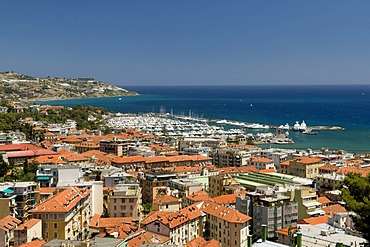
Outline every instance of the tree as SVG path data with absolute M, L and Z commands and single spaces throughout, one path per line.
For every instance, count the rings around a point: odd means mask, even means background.
M 365 178 L 358 173 L 348 173 L 341 185 L 342 197 L 346 204 L 347 210 L 352 211 L 356 213 L 356 215 L 352 217 L 354 224 L 355 229 L 363 233 L 363 237 L 370 243 L 370 172 Z

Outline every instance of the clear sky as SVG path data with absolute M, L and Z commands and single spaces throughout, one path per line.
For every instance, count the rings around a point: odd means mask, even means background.
M 91 1 L 10 0 L 1 2 L 0 11 L 0 71 L 14 71 L 35 76 L 91 77 L 118 85 L 135 85 L 252 84 L 331 84 L 370 83 L 370 1 L 318 0 L 303 1 L 293 0 L 233 0 L 229 1 L 203 0 L 125 0 Z

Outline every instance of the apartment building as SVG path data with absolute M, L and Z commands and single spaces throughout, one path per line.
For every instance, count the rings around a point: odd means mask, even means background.
M 311 188 L 303 187 L 296 187 L 293 189 L 291 189 L 286 192 L 285 195 L 290 197 L 290 201 L 294 201 L 297 202 L 298 206 L 298 221 L 310 217 L 323 215 L 326 213 L 320 208 L 322 208 L 322 204 L 318 201 L 318 196 L 316 192 L 316 191 Z
M 129 148 L 132 143 L 132 140 L 130 139 L 122 139 L 112 138 L 114 139 L 109 139 L 101 140 L 100 142 L 100 146 L 99 150 L 106 153 L 113 154 L 119 156 L 127 156 L 128 154 Z
M 88 235 L 88 228 L 91 217 L 91 203 L 90 190 L 76 187 L 70 187 L 55 195 L 43 202 L 37 205 L 34 209 L 30 210 L 33 218 L 42 220 L 43 222 L 42 230 L 44 239 L 48 241 L 52 239 L 57 239 L 80 240 L 85 239 Z
M 0 246 L 9 247 L 14 245 L 14 232 L 17 227 L 17 226 L 21 224 L 21 221 L 11 216 L 7 216 L 1 219 L 0 220 Z
M 42 220 L 40 219 L 30 219 L 16 228 L 14 232 L 14 244 L 16 247 L 21 245 L 27 243 L 31 242 L 34 239 L 42 239 Z
M 146 231 L 166 236 L 170 238 L 170 244 L 177 246 L 184 246 L 188 242 L 198 237 L 199 236 L 203 236 L 204 226 L 205 221 L 202 215 L 202 213 L 196 205 L 191 205 L 180 210 L 176 212 L 171 213 L 165 212 L 154 212 L 148 215 L 148 217 L 141 222 L 142 227 L 144 224 Z
M 140 180 L 140 185 L 142 189 L 142 202 L 145 203 L 152 203 L 156 194 L 158 189 L 166 187 L 168 179 L 169 180 L 174 179 L 176 178 L 176 174 L 172 172 L 168 171 L 156 170 L 153 170 L 146 172 L 145 177 Z
M 344 180 L 345 176 L 344 174 L 328 173 L 323 173 L 325 174 L 320 174 L 316 175 L 316 188 L 318 191 L 319 195 L 323 195 L 326 193 L 325 192 L 334 190 L 338 189 L 342 181 Z
M 239 246 L 242 247 L 248 247 L 249 224 L 251 217 L 250 217 L 233 209 L 223 206 L 217 204 L 212 202 L 202 202 L 200 209 L 202 212 L 206 214 L 206 230 L 205 234 L 207 239 L 214 239 L 220 242 L 222 246 L 229 247 Z
M 10 188 L 12 184 L 8 183 L 3 183 L 5 184 L 0 184 L 0 209 L 1 207 L 0 214 L 0 218 L 2 218 L 9 215 L 15 217 L 16 213 L 16 208 L 17 204 L 15 198 L 17 197 L 16 196 L 13 190 L 10 189 Z
M 180 198 L 165 194 L 166 195 L 157 195 L 154 200 L 152 205 L 152 209 L 155 211 L 161 211 L 174 212 L 180 210 L 181 206 L 181 200 Z
M 33 182 L 16 182 L 12 184 L 12 186 L 8 188 L 14 191 L 16 207 L 15 209 L 16 211 L 16 218 L 24 222 L 31 218 L 31 215 L 29 215 L 29 210 L 35 207 L 35 206 L 39 201 L 39 187 L 37 183 Z
M 247 161 L 246 165 L 251 166 L 253 166 L 260 170 L 271 169 L 276 170 L 273 160 L 268 158 L 262 157 L 253 156 Z
M 109 217 L 136 217 L 140 215 L 141 209 L 141 187 L 137 184 L 119 184 L 109 193 L 108 207 Z
M 250 150 L 243 150 L 228 148 L 221 148 L 223 149 L 218 149 L 212 154 L 214 165 L 215 165 L 219 167 L 242 166 L 247 165 L 248 160 L 251 158 L 251 152 L 248 151 Z
M 318 173 L 319 175 L 319 169 L 320 167 L 325 165 L 325 164 L 321 158 L 313 157 L 299 157 L 301 158 L 294 159 L 290 161 L 289 162 L 289 170 L 291 174 L 297 176 L 307 178 L 315 178 Z
M 275 188 L 270 188 L 266 190 L 258 190 L 253 192 L 249 192 L 244 195 L 237 196 L 236 201 L 236 209 L 243 213 L 252 217 L 251 226 L 252 224 L 253 233 L 261 238 L 261 234 L 260 230 L 264 224 L 267 229 L 267 238 L 274 238 L 278 236 L 276 231 L 287 226 L 291 226 L 293 227 L 297 225 L 298 217 L 298 203 L 290 201 L 290 197 L 283 195 L 284 190 L 279 191 L 279 187 Z
M 210 176 L 209 179 L 209 195 L 210 197 L 214 197 L 226 194 L 230 194 L 226 192 L 226 187 L 229 187 L 233 185 L 239 185 L 232 177 L 230 174 L 225 174 L 223 175 Z

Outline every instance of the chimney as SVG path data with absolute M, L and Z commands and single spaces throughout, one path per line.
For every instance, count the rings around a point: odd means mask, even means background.
M 252 247 L 252 238 L 253 236 L 252 235 L 248 235 L 247 238 L 248 244 L 247 245 L 248 247 Z
M 264 223 L 261 227 L 262 227 L 262 241 L 265 242 L 267 237 L 267 227 Z
M 296 233 L 297 234 L 296 238 L 297 236 L 297 247 L 302 247 L 302 233 L 300 228 L 299 227 Z

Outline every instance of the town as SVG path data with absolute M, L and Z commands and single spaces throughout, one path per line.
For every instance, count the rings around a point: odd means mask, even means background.
M 243 246 L 361 246 L 367 242 L 362 233 L 355 228 L 352 216 L 357 214 L 347 209 L 341 192 L 342 184 L 346 177 L 356 173 L 363 178 L 370 173 L 370 154 L 357 154 L 323 148 L 319 150 L 300 150 L 281 148 L 259 148 L 248 135 L 236 130 L 224 130 L 216 126 L 205 128 L 197 123 L 184 135 L 186 126 L 177 121 L 175 130 L 167 122 L 161 123 L 151 114 L 137 117 L 114 114 L 98 108 L 80 106 L 72 109 L 63 106 L 31 105 L 10 102 L 0 108 L 0 208 L 0 246 L 42 247 L 67 246 L 74 247 L 117 246 L 185 246 L 190 247 Z

